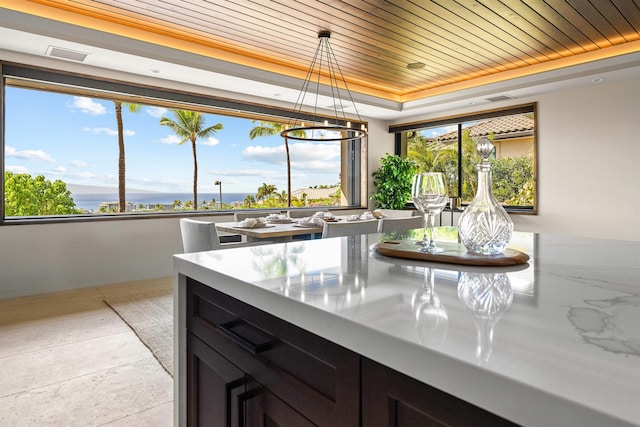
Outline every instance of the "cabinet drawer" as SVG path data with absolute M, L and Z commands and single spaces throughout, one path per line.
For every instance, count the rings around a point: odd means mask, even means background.
M 357 426 L 359 422 L 359 399 L 360 359 L 359 355 L 211 288 L 191 279 L 187 279 L 187 329 L 197 336 L 277 396 L 318 425 L 345 426 Z

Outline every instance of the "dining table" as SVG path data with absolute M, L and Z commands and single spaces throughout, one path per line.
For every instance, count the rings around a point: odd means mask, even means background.
M 319 238 L 323 230 L 322 225 L 310 226 L 304 226 L 293 221 L 288 223 L 268 223 L 264 226 L 251 228 L 242 226 L 240 222 L 232 222 L 216 223 L 216 230 L 224 232 L 238 234 L 246 236 L 247 241 L 265 241 L 267 240 L 277 242 L 291 241 L 296 236 L 306 236 L 310 239 Z

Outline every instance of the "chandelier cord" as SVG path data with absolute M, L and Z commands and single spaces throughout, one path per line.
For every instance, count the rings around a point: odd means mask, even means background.
M 300 92 L 295 103 L 292 115 L 289 119 L 285 128 L 280 134 L 285 139 L 308 141 L 336 141 L 357 140 L 367 136 L 366 127 L 361 118 L 352 94 L 349 89 L 330 42 L 330 31 L 321 31 L 318 35 L 319 40 Z M 321 115 L 319 104 L 321 97 L 321 85 L 327 88 L 334 105 L 326 108 L 333 109 L 333 117 L 326 115 Z M 353 106 L 357 119 L 357 125 L 352 127 L 351 120 L 347 118 L 346 111 L 348 100 Z M 308 95 L 316 98 L 308 101 L 313 107 L 313 114 L 302 112 Z M 305 125 L 305 117 L 311 122 Z M 340 87 L 339 78 L 343 83 L 343 88 Z M 315 94 L 313 90 L 312 84 L 315 84 Z M 326 60 L 326 69 L 322 62 Z M 342 97 L 346 91 L 344 103 Z M 328 83 L 323 84 L 323 79 Z

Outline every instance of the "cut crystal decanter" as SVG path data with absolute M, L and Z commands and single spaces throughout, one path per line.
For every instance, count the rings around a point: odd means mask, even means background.
M 513 231 L 513 223 L 506 211 L 495 198 L 492 192 L 491 166 L 488 159 L 494 148 L 493 144 L 487 137 L 483 137 L 478 140 L 476 147 L 481 159 L 480 163 L 476 167 L 478 172 L 477 189 L 477 194 L 469 206 L 465 208 L 458 221 L 458 231 L 460 240 L 469 252 L 485 255 L 491 255 L 502 254 L 510 241 Z

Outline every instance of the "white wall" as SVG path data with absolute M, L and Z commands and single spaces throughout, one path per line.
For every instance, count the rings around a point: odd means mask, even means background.
M 587 88 L 545 94 L 529 99 L 518 99 L 492 104 L 484 109 L 502 108 L 506 106 L 537 102 L 538 148 L 538 215 L 511 215 L 517 230 L 546 233 L 640 241 L 640 76 L 633 79 L 595 84 Z M 438 115 L 442 116 L 466 113 L 483 109 L 477 106 Z M 411 122 L 425 117 L 404 118 L 403 122 Z
M 4 298 L 37 293 L 170 275 L 172 271 L 171 254 L 181 252 L 178 219 L 167 219 L 91 222 L 43 225 L 14 225 L 0 227 L 0 298 Z
M 634 79 L 610 83 L 600 83 L 589 88 L 545 95 L 538 99 L 538 117 L 539 215 L 534 217 L 519 216 L 516 223 L 519 229 L 550 233 L 588 236 L 626 240 L 640 240 L 640 76 Z
M 538 216 L 512 215 L 517 230 L 640 241 L 640 77 L 633 80 L 602 84 L 589 88 L 545 95 L 532 99 L 511 100 L 511 105 L 538 101 L 538 129 L 539 203 Z M 182 252 L 177 218 L 107 221 L 63 224 L 0 226 L 0 298 L 171 275 L 172 269 L 171 254 Z M 378 159 L 388 152 L 393 153 L 393 136 L 387 133 L 387 124 L 379 121 L 369 121 L 369 174 L 378 167 Z M 215 217 L 219 221 L 232 219 Z M 369 182 L 369 193 L 373 190 Z

